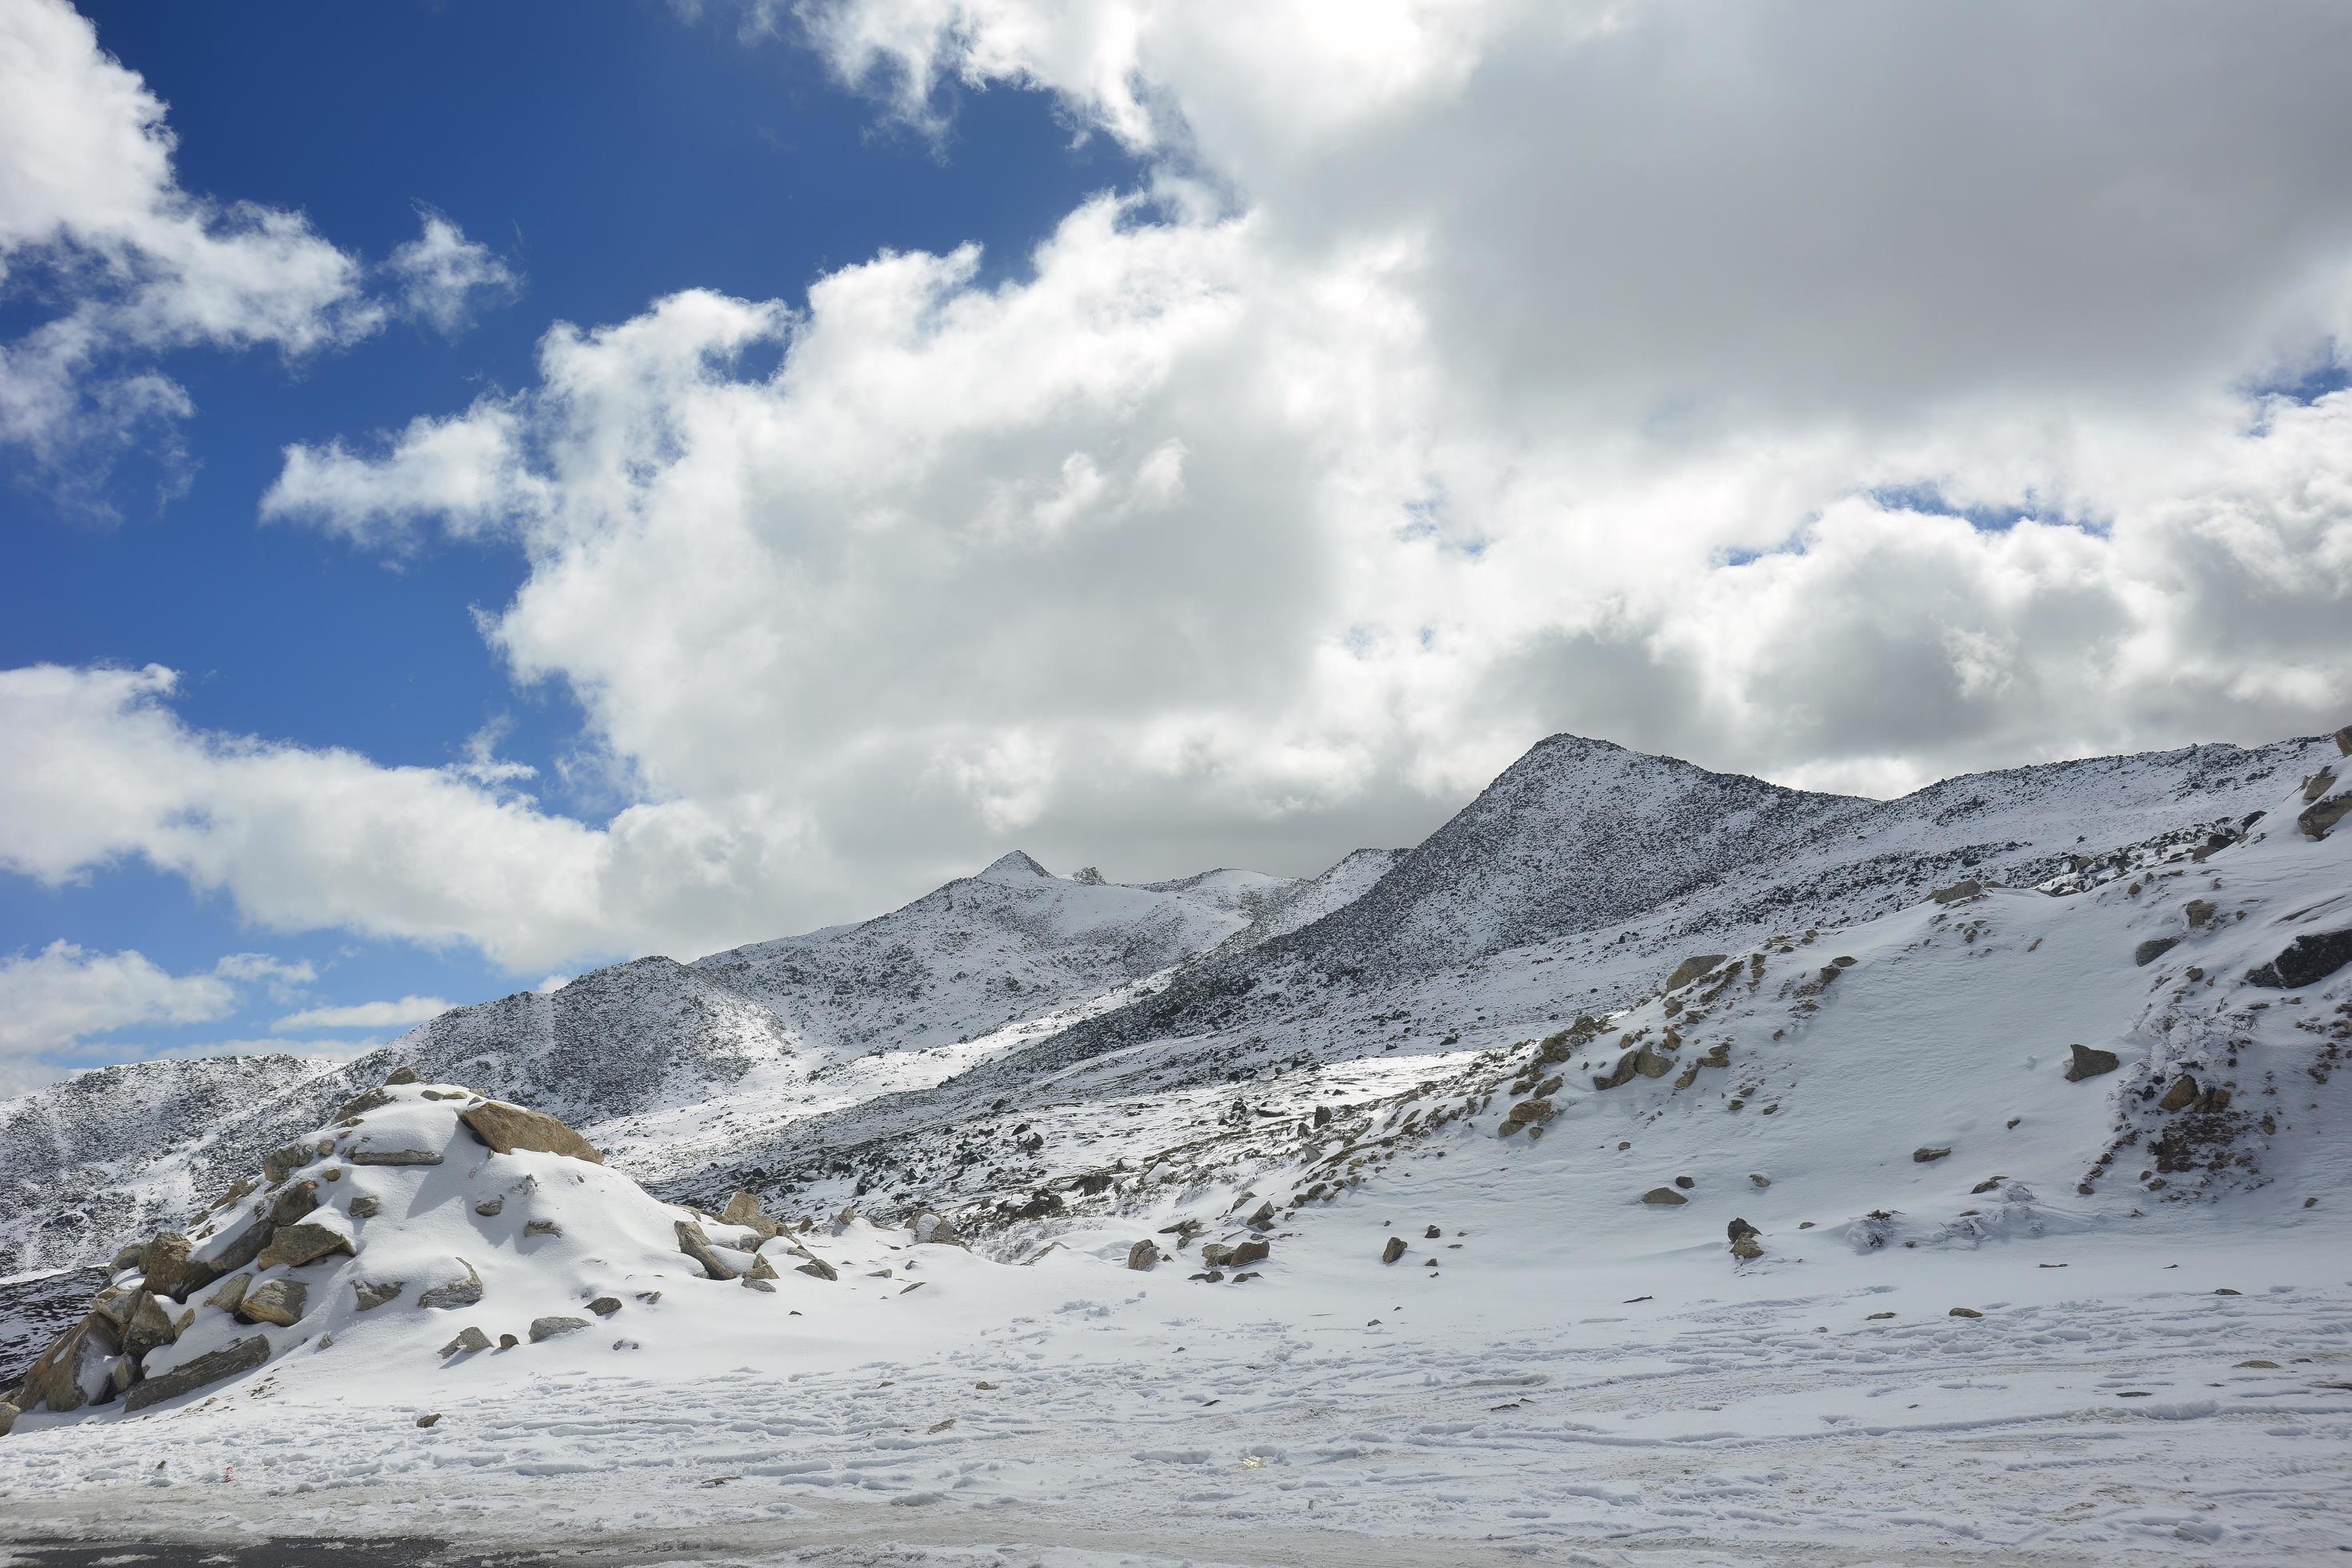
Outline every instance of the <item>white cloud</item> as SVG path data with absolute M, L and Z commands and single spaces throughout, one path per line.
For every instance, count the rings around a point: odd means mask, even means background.
M 512 300 L 520 289 L 520 279 L 487 245 L 468 239 L 457 226 L 441 214 L 426 209 L 420 211 L 421 235 L 392 251 L 386 265 L 398 282 L 398 306 L 405 315 L 427 324 L 446 337 L 456 338 L 470 328 L 479 308 Z
M 588 712 L 595 756 L 638 803 L 599 827 L 518 797 L 490 737 L 455 769 L 404 769 L 179 726 L 158 672 L 18 671 L 66 784 L 0 781 L 0 849 L 52 879 L 131 853 L 230 893 L 257 920 L 477 944 L 514 966 L 635 945 L 679 952 L 873 911 L 1021 840 L 1050 863 L 1123 862 L 1166 874 L 1225 861 L 1308 872 L 1361 843 L 1410 842 L 1542 733 L 1567 728 L 1785 779 L 1888 791 L 1940 773 L 2063 753 L 2332 729 L 2352 677 L 2352 393 L 2300 403 L 2233 391 L 2352 341 L 2352 130 L 2344 39 L 2307 11 L 1769 5 L 1258 6 L 1246 17 L 1142 2 L 1076 7 L 935 0 L 918 7 L 806 4 L 796 15 L 840 70 L 935 123 L 946 82 L 1029 86 L 1153 163 L 1147 192 L 1081 205 L 1006 282 L 984 282 L 977 252 L 885 254 L 822 277 L 800 301 L 676 293 L 621 323 L 551 330 L 533 384 L 348 442 L 290 448 L 264 514 L 394 550 L 445 533 L 524 554 L 529 576 L 483 626 L 520 682 L 563 681 Z
M 411 994 L 394 1001 L 383 1001 L 308 1009 L 276 1019 L 270 1026 L 273 1034 L 307 1029 L 376 1028 L 403 1028 L 429 1020 L 457 1005 L 441 998 Z
M 205 1022 L 226 1016 L 237 1005 L 235 989 L 227 981 L 214 975 L 173 976 L 134 950 L 103 954 L 59 939 L 36 953 L 18 952 L 0 958 L 0 1057 L 43 1055 L 71 1049 L 85 1037 L 138 1025 Z
M 317 235 L 302 213 L 196 195 L 180 186 L 164 106 L 138 75 L 104 52 L 92 25 L 63 0 L 14 0 L 0 10 L 0 282 L 26 299 L 56 300 L 55 312 L 0 348 L 0 445 L 16 447 L 64 501 L 108 513 L 108 465 L 134 447 L 158 461 L 167 489 L 186 480 L 174 427 L 194 410 L 187 393 L 159 366 L 175 350 L 276 348 L 290 359 L 346 346 L 380 330 L 391 308 L 367 292 L 363 262 Z M 478 307 L 512 295 L 517 280 L 499 258 L 428 209 L 419 238 L 395 249 L 387 264 L 399 310 L 448 335 L 460 331 Z

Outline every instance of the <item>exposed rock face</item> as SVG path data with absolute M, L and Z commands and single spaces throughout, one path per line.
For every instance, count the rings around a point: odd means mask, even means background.
M 1685 958 L 1673 972 L 1665 983 L 1664 990 L 1673 991 L 1708 974 L 1724 963 L 1727 955 L 1717 953 L 1696 955 Z
M 269 1342 L 264 1335 L 253 1335 L 144 1380 L 130 1390 L 123 1400 L 125 1411 L 134 1411 L 263 1365 L 269 1356 Z
M 2063 1074 L 2068 1081 L 2079 1081 L 2116 1070 L 2119 1064 L 2119 1058 L 2113 1052 L 2075 1044 L 2070 1047 L 2071 1059 Z
M 237 1310 L 237 1315 L 245 1321 L 292 1327 L 302 1316 L 306 1307 L 307 1285 L 301 1281 L 281 1278 L 264 1280 L 247 1289 Z
M 2271 962 L 2248 972 L 2244 978 L 2248 984 L 2273 988 L 2289 989 L 2315 984 L 2352 962 L 2352 928 L 2330 932 L 2308 932 L 2297 937 Z
M 467 1269 L 467 1278 L 430 1288 L 422 1292 L 417 1300 L 420 1307 L 438 1309 L 452 1309 L 477 1305 L 483 1299 L 483 1285 L 478 1271 L 462 1258 L 458 1258 Z
M 573 1131 L 552 1117 L 500 1101 L 487 1100 L 460 1111 L 460 1118 L 477 1139 L 499 1153 L 511 1153 L 520 1151 L 543 1152 L 580 1159 L 592 1163 L 603 1164 L 603 1155 Z

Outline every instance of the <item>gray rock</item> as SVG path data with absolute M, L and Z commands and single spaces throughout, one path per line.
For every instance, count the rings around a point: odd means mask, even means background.
M 1707 975 L 1725 962 L 1727 954 L 1704 954 L 1689 957 L 1681 962 L 1668 978 L 1663 989 L 1669 992 Z
M 1385 1245 L 1381 1256 L 1381 1261 L 1385 1264 L 1391 1265 L 1404 1256 L 1407 1250 L 1407 1244 L 1402 1237 L 1391 1237 Z
M 404 1292 L 405 1281 L 389 1281 L 382 1282 L 354 1281 L 355 1310 L 364 1312 L 393 1301 Z
M 280 1266 L 299 1266 L 337 1252 L 350 1253 L 353 1250 L 350 1238 L 338 1230 L 308 1220 L 278 1228 L 254 1261 L 262 1271 Z
M 1683 1193 L 1671 1186 L 1660 1186 L 1644 1193 L 1639 1200 L 1643 1204 L 1662 1206 L 1679 1206 L 1686 1204 L 1688 1200 Z
M 373 1217 L 381 1212 L 381 1200 L 373 1194 L 361 1194 L 353 1197 L 349 1204 L 347 1212 L 354 1218 Z
M 417 1074 L 412 1068 L 403 1066 L 394 1068 L 384 1080 L 386 1086 L 412 1085 L 420 1081 Z
M 1270 1242 L 1261 1238 L 1250 1238 L 1233 1247 L 1228 1262 L 1229 1267 L 1237 1268 L 1264 1260 L 1270 1256 Z
M 602 1154 L 572 1130 L 552 1117 L 499 1101 L 487 1100 L 458 1112 L 462 1121 L 478 1141 L 501 1154 L 520 1151 L 550 1152 L 599 1164 L 604 1163 Z
M 2176 936 L 2164 936 L 2146 940 L 2137 944 L 2134 951 L 2134 963 L 2145 967 L 2178 944 L 2179 938 Z
M 2114 1071 L 2119 1064 L 2119 1058 L 2116 1053 L 2075 1044 L 2070 1047 L 2071 1059 L 2064 1073 L 2067 1081 L 2078 1081 Z
M 257 1335 L 243 1339 L 141 1382 L 128 1392 L 123 1400 L 125 1412 L 137 1411 L 173 1397 L 261 1366 L 269 1357 L 269 1344 L 266 1336 Z
M 588 1328 L 591 1324 L 589 1319 L 562 1315 L 550 1315 L 534 1318 L 528 1330 L 530 1341 L 535 1343 Z
M 247 1289 L 236 1312 L 240 1321 L 290 1327 L 300 1320 L 306 1308 L 307 1286 L 304 1282 L 286 1278 L 264 1279 Z
M 492 1342 L 485 1333 L 477 1327 L 469 1325 L 463 1328 L 439 1352 L 444 1356 L 488 1350 L 492 1347 Z
M 810 1255 L 805 1261 L 798 1265 L 795 1271 L 826 1281 L 838 1280 L 838 1272 L 833 1266 L 822 1259 Z
M 1148 1238 L 1135 1242 L 1130 1247 L 1127 1258 L 1127 1266 L 1130 1270 L 1148 1271 L 1160 1259 L 1161 1255 L 1156 1243 Z
M 383 1149 L 355 1147 L 346 1155 L 352 1164 L 369 1166 L 423 1166 L 438 1165 L 445 1161 L 441 1152 L 408 1148 Z
M 2287 989 L 2313 985 L 2352 963 L 2352 928 L 2328 932 L 2308 932 L 2295 938 L 2269 963 L 2246 973 L 2246 983 L 2268 988 Z
M 205 1298 L 204 1304 L 234 1313 L 252 1284 L 254 1276 L 245 1273 L 232 1275 Z
M 467 1279 L 434 1287 L 423 1291 L 418 1298 L 418 1305 L 425 1308 L 446 1309 L 467 1307 L 478 1304 L 483 1299 L 483 1285 L 478 1271 L 462 1258 L 457 1258 L 467 1268 Z
M 674 1221 L 674 1230 L 680 1252 L 699 1265 L 708 1278 L 718 1281 L 737 1279 L 739 1271 L 717 1254 L 710 1240 L 698 1223 L 688 1220 Z
M 551 1237 L 560 1237 L 563 1234 L 559 1224 L 551 1220 L 536 1219 L 526 1222 L 523 1233 L 526 1237 L 542 1236 Z
M 2176 1079 L 2158 1101 L 2158 1110 L 2168 1113 L 2181 1110 L 2195 1103 L 2200 1094 L 2200 1087 L 2194 1076 L 2184 1073 Z
M 755 1277 L 746 1274 L 740 1282 L 744 1288 L 751 1289 L 766 1293 L 774 1293 L 777 1288 L 772 1279 L 768 1278 Z
M 1952 1152 L 1949 1146 L 1941 1147 L 1921 1147 L 1915 1150 L 1911 1157 L 1914 1163 L 1933 1163 L 1948 1157 Z
M 608 1317 L 622 1310 L 623 1303 L 617 1299 L 610 1296 L 601 1296 L 587 1303 L 587 1310 L 600 1317 Z
M 478 1215 L 485 1217 L 495 1217 L 502 1213 L 504 1200 L 502 1195 L 481 1200 L 475 1205 L 474 1211 Z

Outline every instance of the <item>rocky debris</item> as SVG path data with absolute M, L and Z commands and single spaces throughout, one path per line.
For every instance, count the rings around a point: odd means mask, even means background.
M 2219 906 L 2213 900 L 2197 899 L 2189 901 L 2184 907 L 2184 917 L 2191 929 L 2205 927 L 2218 912 Z
M 2158 1110 L 2168 1113 L 2183 1110 L 2196 1102 L 2200 1096 L 2200 1086 L 2192 1075 L 2183 1073 L 2172 1084 L 2158 1101 Z
M 1979 1319 L 1984 1316 L 1981 1311 L 1965 1307 L 1953 1307 L 1947 1315 L 1958 1318 Z
M 381 1199 L 372 1194 L 364 1194 L 353 1197 L 346 1211 L 352 1217 L 358 1218 L 373 1217 L 381 1212 Z
M 806 1260 L 796 1266 L 796 1271 L 827 1282 L 838 1280 L 838 1271 L 823 1259 L 808 1255 Z
M 753 1253 L 751 1266 L 743 1272 L 743 1278 L 747 1280 L 761 1279 L 772 1280 L 780 1277 L 773 1265 L 764 1254 Z
M 389 1303 L 402 1295 L 405 1289 L 405 1281 L 372 1282 L 368 1281 L 355 1281 L 353 1286 L 356 1310 L 367 1311 Z
M 1674 1178 L 1673 1185 L 1685 1191 L 1694 1190 L 1696 1186 L 1696 1179 L 1686 1174 L 1682 1174 Z
M 1915 1150 L 1911 1156 L 1912 1162 L 1919 1163 L 1928 1163 L 1942 1160 L 1953 1152 L 1949 1146 L 1938 1147 L 1923 1146 Z
M 2297 988 L 2315 984 L 2352 963 L 2352 928 L 2330 932 L 2307 932 L 2297 937 L 2268 963 L 2246 973 L 2247 984 L 2274 989 Z
M 1228 1267 L 1238 1269 L 1249 1264 L 1265 1260 L 1270 1256 L 1271 1243 L 1262 1238 L 1251 1238 L 1242 1242 L 1234 1247 L 1228 1262 Z
M 1704 977 L 1724 963 L 1727 955 L 1717 953 L 1696 955 L 1685 959 L 1673 972 L 1662 989 L 1670 992 Z
M 1212 1242 L 1203 1244 L 1202 1249 L 1202 1258 L 1205 1266 L 1212 1269 L 1224 1268 L 1231 1264 L 1234 1248 L 1231 1244 Z
M 772 1278 L 757 1276 L 748 1273 L 740 1280 L 741 1287 L 765 1293 L 775 1293 L 776 1287 Z
M 587 1302 L 587 1310 L 600 1317 L 610 1317 L 621 1310 L 623 1304 L 618 1299 L 611 1296 L 603 1296 Z
M 963 1246 L 959 1230 L 947 1216 L 928 1209 L 917 1213 L 909 1228 L 917 1244 Z
M 2347 791 L 2325 798 L 2305 807 L 2296 818 L 2298 826 L 2306 836 L 2315 840 L 2326 838 L 2332 828 L 2348 814 L 2352 814 L 2352 791 Z
M 772 1238 L 783 1231 L 781 1223 L 764 1215 L 760 1199 L 750 1191 L 740 1189 L 731 1194 L 720 1215 L 722 1222 L 751 1229 L 763 1240 Z
M 441 1418 L 440 1413 L 430 1413 L 417 1417 L 415 1424 L 420 1429 L 429 1428 L 436 1425 Z
M 1760 1190 L 1769 1187 L 1772 1184 L 1770 1178 L 1763 1174 L 1751 1173 L 1749 1178 L 1753 1186 Z
M 719 1256 L 707 1235 L 696 1221 L 679 1220 L 674 1226 L 679 1251 L 700 1266 L 708 1278 L 716 1280 L 727 1280 L 738 1278 L 739 1271 Z
M 1659 1186 L 1652 1189 L 1643 1194 L 1639 1200 L 1642 1204 L 1661 1206 L 1677 1206 L 1685 1205 L 1689 1201 L 1682 1192 L 1671 1186 Z
M 386 1087 L 417 1084 L 420 1080 L 418 1076 L 412 1068 L 403 1066 L 394 1068 L 385 1079 L 384 1083 Z
M 503 1154 L 520 1151 L 549 1152 L 602 1165 L 604 1156 L 574 1131 L 554 1118 L 501 1101 L 485 1100 L 460 1110 L 459 1117 L 475 1137 L 496 1152 Z
M 495 1217 L 502 1214 L 504 1200 L 503 1194 L 479 1201 L 474 1206 L 474 1211 L 478 1215 L 485 1217 Z
M 111 1359 L 120 1352 L 120 1337 L 110 1322 L 101 1315 L 91 1313 L 69 1328 L 41 1352 L 25 1376 L 21 1392 L 24 1409 L 47 1408 L 61 1413 L 78 1409 L 103 1390 Z
M 589 1319 L 564 1315 L 548 1315 L 534 1318 L 528 1330 L 530 1341 L 536 1343 L 591 1327 Z
M 556 1221 L 542 1219 L 534 1219 L 526 1222 L 523 1231 L 524 1237 L 560 1237 L 562 1234 L 561 1226 Z
M 273 1198 L 268 1214 L 269 1222 L 276 1226 L 288 1226 L 316 1210 L 319 1205 L 317 1192 L 320 1184 L 315 1180 L 307 1180 L 285 1185 Z
M 2134 950 L 2133 959 L 2136 965 L 2144 967 L 2179 944 L 2179 937 L 2170 935 L 2147 939 L 2137 944 Z
M 191 1258 L 192 1242 L 185 1235 L 175 1232 L 162 1232 L 142 1247 L 138 1264 L 147 1290 L 180 1300 L 191 1289 L 209 1283 L 218 1275 L 215 1267 Z
M 1636 1048 L 1623 1054 L 1609 1074 L 1596 1077 L 1593 1081 L 1596 1090 L 1604 1090 L 1623 1085 L 1636 1076 L 1651 1079 L 1661 1078 L 1673 1070 L 1675 1058 L 1657 1048 L 1654 1043 L 1644 1041 Z
M 1933 889 L 1928 896 L 1930 900 L 1940 905 L 1948 905 L 1966 901 L 1979 896 L 1983 891 L 1982 884 L 1978 879 L 1969 879 L 1955 883 L 1948 887 Z
M 352 1149 L 346 1156 L 352 1164 L 365 1166 L 415 1166 L 437 1165 L 443 1163 L 444 1155 L 441 1152 L 409 1148 L 374 1149 L 360 1146 Z
M 175 1342 L 185 1322 L 193 1320 L 192 1312 L 176 1319 L 163 1309 L 164 1299 L 142 1289 L 121 1331 L 122 1353 L 136 1361 L 155 1348 Z
M 1433 1224 L 1425 1227 L 1424 1239 L 1434 1240 L 1442 1238 L 1443 1232 L 1439 1226 Z
M 141 1381 L 128 1391 L 122 1402 L 127 1412 L 133 1412 L 226 1378 L 260 1367 L 271 1353 L 268 1337 L 255 1334 Z
M 353 1249 L 351 1237 L 339 1228 L 306 1220 L 277 1229 L 254 1261 L 262 1271 L 282 1266 L 300 1266 L 337 1252 L 351 1253 Z
M 1539 1127 L 1551 1120 L 1555 1113 L 1553 1103 L 1548 1099 L 1531 1099 L 1516 1104 L 1508 1113 L 1497 1135 L 1501 1137 L 1507 1137 L 1531 1127 Z
M 2067 1081 L 2079 1081 L 2116 1070 L 2120 1062 L 2116 1053 L 2076 1044 L 2070 1046 L 2071 1059 L 2063 1074 Z
M 1763 1251 L 1758 1229 L 1743 1218 L 1734 1217 L 1727 1226 L 1727 1234 L 1730 1250 L 1735 1257 L 1743 1260 L 1750 1260 L 1761 1257 Z
M 460 1330 L 451 1341 L 443 1346 L 439 1353 L 444 1356 L 488 1350 L 492 1348 L 492 1342 L 478 1327 L 468 1325 Z
M 306 1309 L 308 1285 L 302 1281 L 281 1278 L 264 1280 L 248 1289 L 236 1311 L 243 1321 L 289 1327 L 299 1321 Z
M 232 1276 L 204 1299 L 205 1305 L 233 1312 L 236 1310 L 253 1281 L 253 1275 L 240 1273 Z
M 483 1285 L 478 1271 L 461 1258 L 457 1260 L 467 1268 L 467 1279 L 434 1287 L 422 1292 L 417 1300 L 420 1307 L 440 1309 L 468 1307 L 478 1304 L 483 1298 Z
M 1388 1240 L 1381 1253 L 1381 1263 L 1391 1265 L 1402 1258 L 1407 1250 L 1407 1244 L 1402 1237 L 1391 1237 Z
M 1147 1238 L 1135 1242 L 1129 1249 L 1127 1258 L 1127 1266 L 1130 1270 L 1148 1271 L 1160 1259 L 1161 1254 L 1156 1243 Z

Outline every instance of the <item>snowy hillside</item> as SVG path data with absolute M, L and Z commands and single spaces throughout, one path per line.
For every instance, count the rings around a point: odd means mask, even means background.
M 726 1164 L 649 1194 L 619 1146 L 590 1148 L 464 1079 L 359 1088 L 174 1238 L 148 1237 L 0 1414 L 0 1521 L 100 1539 L 124 1511 L 212 1541 L 283 1510 L 347 1534 L 456 1531 L 475 1547 L 548 1547 L 551 1529 L 622 1553 L 680 1551 L 677 1488 L 697 1485 L 692 1545 L 774 1562 L 823 1541 L 842 1563 L 1091 1562 L 1133 1546 L 1218 1562 L 1703 1561 L 2284 1563 L 2334 1552 L 2352 1476 L 2352 1081 L 2337 1082 L 2352 1031 L 2352 784 L 2336 747 L 2294 743 L 1990 774 L 1877 807 L 1685 780 L 1677 764 L 1603 757 L 1675 787 L 1655 814 L 1605 812 L 1612 833 L 1729 801 L 1781 850 L 1695 880 L 1699 857 L 1657 872 L 1652 904 L 1562 858 L 1557 873 L 1613 901 L 1582 931 L 1529 872 L 1466 948 L 1531 928 L 1545 937 L 1426 968 L 1340 975 L 1229 1026 L 1096 1049 L 1090 1026 L 1148 1005 L 1121 991 L 957 1047 L 929 1084 L 816 1090 L 763 1130 L 740 1097 L 665 1110 L 652 1047 L 605 1092 L 681 1143 L 772 1162 L 741 1193 Z M 1389 942 L 1471 887 L 1422 877 L 1355 927 L 1348 908 L 1265 948 Z M 1523 787 L 1474 817 L 1489 866 L 1511 835 L 1593 844 L 1584 791 L 1539 821 Z M 502 1153 L 468 1117 L 540 1129 L 538 1144 Z M 1740 925 L 1757 907 L 1786 917 L 1740 941 L 1689 941 Z

